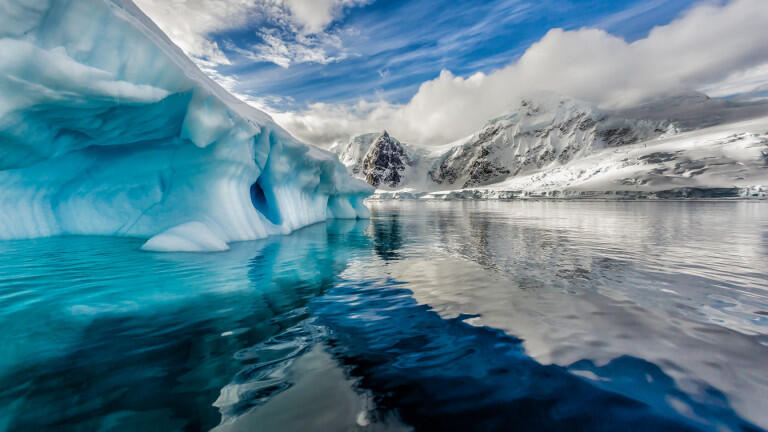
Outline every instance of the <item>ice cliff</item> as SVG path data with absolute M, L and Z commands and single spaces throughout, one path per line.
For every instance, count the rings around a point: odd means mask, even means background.
M 222 250 L 231 242 L 288 233 L 300 227 L 329 218 L 355 218 L 369 215 L 362 201 L 373 190 L 362 181 L 350 178 L 334 154 L 297 142 L 265 114 L 236 99 L 202 73 L 130 0 L 1 0 L 0 5 L 0 239 L 12 239 L 74 234 L 135 236 L 150 238 L 144 248 L 156 250 Z

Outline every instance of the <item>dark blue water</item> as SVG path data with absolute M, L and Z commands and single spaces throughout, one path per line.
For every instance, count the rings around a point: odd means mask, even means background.
M 155 254 L 138 251 L 141 240 L 87 237 L 0 242 L 0 430 L 227 430 L 537 430 L 766 430 L 768 418 L 768 205 L 762 203 L 687 202 L 627 203 L 519 202 L 515 203 L 373 203 L 371 221 L 338 221 L 313 226 L 289 236 L 233 245 L 231 252 L 216 254 Z

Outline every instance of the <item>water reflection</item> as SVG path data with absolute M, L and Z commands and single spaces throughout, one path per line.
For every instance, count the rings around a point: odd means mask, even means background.
M 448 319 L 463 314 L 477 315 L 468 322 L 504 330 L 523 339 L 526 352 L 540 363 L 567 366 L 585 359 L 602 365 L 626 355 L 652 362 L 677 381 L 679 387 L 702 403 L 719 403 L 710 388 L 719 387 L 742 414 L 768 425 L 765 413 L 768 383 L 764 365 L 768 360 L 766 318 L 757 313 L 768 305 L 768 276 L 765 272 L 764 235 L 768 213 L 764 203 L 541 203 L 379 203 L 374 209 L 378 219 L 395 213 L 410 225 L 403 228 L 411 241 L 399 251 L 404 259 L 385 268 L 389 278 L 406 281 L 415 298 Z M 376 271 L 361 273 L 375 276 Z
M 4 243 L 5 255 L 14 259 L 2 262 L 2 294 L 12 291 L 16 283 L 31 277 L 28 267 L 35 259 L 35 292 L 22 304 L 5 298 L 0 309 L 7 338 L 24 338 L 9 347 L 2 348 L 5 361 L 14 363 L 2 370 L 0 392 L 0 430 L 207 430 L 221 422 L 221 412 L 212 404 L 240 369 L 256 360 L 243 353 L 253 346 L 275 337 L 290 338 L 286 331 L 306 319 L 306 303 L 330 287 L 352 252 L 366 244 L 362 235 L 368 222 L 345 221 L 314 226 L 288 237 L 235 245 L 231 253 L 208 255 L 138 253 L 136 241 L 116 239 L 73 238 Z M 72 259 L 60 261 L 56 250 L 68 251 Z M 83 276 L 62 278 L 61 273 Z M 23 345 L 24 350 L 16 350 L 13 345 Z M 7 334 L 10 328 L 22 333 Z
M 392 281 L 382 283 L 341 285 L 313 302 L 314 311 L 333 332 L 332 350 L 359 380 L 361 386 L 372 391 L 379 410 L 397 410 L 404 421 L 420 430 L 703 430 L 758 430 L 732 411 L 726 398 L 714 388 L 707 389 L 718 399 L 716 404 L 698 402 L 677 388 L 674 381 L 657 366 L 642 359 L 626 356 L 614 360 L 601 367 L 586 360 L 566 367 L 539 364 L 525 354 L 520 340 L 495 329 L 467 325 L 463 316 L 447 320 L 414 301 L 409 290 L 395 287 Z
M 767 426 L 768 379 L 763 365 L 768 361 L 768 278 L 763 267 L 768 257 L 768 215 L 762 203 L 546 203 L 375 203 L 372 221 L 341 221 L 316 225 L 289 236 L 239 244 L 223 254 L 151 254 L 137 251 L 140 242 L 128 239 L 79 238 L 0 242 L 0 405 L 0 430 L 399 430 L 758 430 Z
M 374 241 L 374 249 L 380 258 L 387 261 L 400 259 L 399 250 L 405 243 L 401 229 L 404 225 L 400 219 L 398 212 L 393 212 L 387 218 L 377 219 L 373 222 L 372 228 Z

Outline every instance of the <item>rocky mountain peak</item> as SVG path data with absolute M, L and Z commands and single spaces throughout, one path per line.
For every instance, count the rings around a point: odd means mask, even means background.
M 389 135 L 385 130 L 371 145 L 364 157 L 362 161 L 361 173 L 365 176 L 365 180 L 370 184 L 376 187 L 382 186 L 393 187 L 400 185 L 405 168 L 411 163 L 410 158 L 401 143 Z

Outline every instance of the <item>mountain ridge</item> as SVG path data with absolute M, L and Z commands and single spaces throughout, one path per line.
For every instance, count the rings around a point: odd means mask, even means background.
M 423 196 L 441 192 L 481 188 L 496 189 L 519 179 L 562 170 L 587 160 L 597 163 L 596 155 L 604 153 L 607 159 L 613 153 L 642 145 L 643 149 L 682 134 L 733 124 L 733 136 L 751 132 L 759 148 L 763 139 L 759 129 L 749 132 L 739 125 L 739 121 L 751 118 L 768 118 L 768 103 L 741 102 L 712 99 L 702 93 L 690 92 L 629 109 L 610 111 L 568 98 L 550 95 L 544 97 L 523 99 L 515 110 L 491 120 L 471 136 L 452 145 L 433 148 L 400 142 L 388 134 L 366 134 L 354 138 L 346 145 L 335 147 L 334 151 L 352 174 L 367 181 L 379 189 L 379 196 L 391 196 L 390 192 L 401 192 L 400 197 L 412 194 Z M 711 184 L 690 181 L 681 183 L 677 177 L 687 172 L 684 167 L 701 165 L 701 173 L 694 172 L 695 177 L 708 170 L 709 163 L 729 165 L 736 171 L 755 162 L 759 165 L 762 152 L 752 161 L 709 154 L 673 153 L 680 167 L 668 169 L 656 165 L 664 164 L 651 154 L 637 162 L 649 170 L 635 179 L 619 179 L 617 185 L 605 185 L 613 190 L 620 190 L 622 186 L 632 186 L 632 190 L 653 192 L 666 180 L 672 187 L 721 188 L 726 180 L 721 178 Z M 401 157 L 392 159 L 393 165 L 389 166 L 383 158 L 375 166 L 377 171 L 398 174 L 384 182 L 368 177 L 371 167 L 365 168 L 362 162 L 384 135 L 399 145 Z M 733 174 L 733 185 L 743 185 L 751 179 L 758 191 L 766 182 L 760 170 L 743 175 Z M 528 190 L 547 189 L 551 184 L 526 184 Z M 562 187 L 571 187 L 563 182 Z

